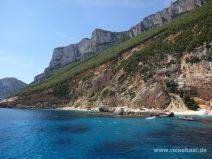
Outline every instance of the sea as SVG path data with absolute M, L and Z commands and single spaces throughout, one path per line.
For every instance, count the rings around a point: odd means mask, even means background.
M 147 119 L 139 117 L 108 116 L 100 115 L 90 112 L 77 111 L 57 110 L 31 109 L 14 109 L 0 108 L 0 159 L 167 159 L 212 159 L 212 116 L 196 116 L 197 121 L 188 121 L 182 120 L 177 116 L 170 118 L 163 118 Z

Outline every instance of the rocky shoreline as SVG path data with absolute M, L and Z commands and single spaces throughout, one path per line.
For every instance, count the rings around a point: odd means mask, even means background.
M 173 115 L 201 115 L 203 116 L 208 115 L 212 115 L 212 111 L 211 110 L 201 109 L 196 111 L 190 110 L 175 111 L 165 110 L 157 110 L 144 108 L 142 109 L 134 109 L 126 107 L 114 107 L 116 108 L 102 106 L 98 108 L 89 109 L 77 107 L 67 107 L 57 108 L 55 109 L 61 110 L 80 111 L 86 111 L 91 112 L 96 114 L 111 115 L 127 116 L 136 117 L 138 116 L 143 117 L 148 117 L 152 116 L 159 117 L 169 117 L 169 114 L 171 117 L 173 112 Z
M 76 107 L 78 108 L 73 107 L 69 107 L 57 108 L 59 110 L 64 110 L 81 111 L 86 111 L 91 112 L 96 114 L 109 115 L 129 116 L 135 117 L 133 116 L 147 117 L 152 116 L 161 117 L 165 117 L 171 114 L 171 112 L 159 110 L 143 109 L 144 110 L 136 109 L 132 109 L 125 106 L 126 107 L 110 107 L 102 106 L 98 108 L 88 109 L 82 108 Z
M 161 109 L 147 108 L 143 106 L 139 108 L 131 108 L 127 106 L 119 106 L 113 107 L 106 105 L 100 105 L 98 108 L 97 106 L 91 107 L 81 106 L 75 107 L 77 106 L 65 106 L 61 105 L 60 107 L 56 106 L 36 106 L 30 105 L 16 104 L 15 101 L 17 97 L 13 97 L 8 99 L 2 100 L 0 102 L 0 108 L 4 108 L 25 109 L 45 109 L 58 110 L 77 111 L 81 111 L 88 112 L 92 114 L 107 115 L 114 116 L 119 116 L 140 117 L 172 117 L 175 115 L 212 115 L 212 110 L 202 108 L 195 111 L 194 110 L 190 110 L 184 106 L 185 107 L 181 106 L 177 110 L 175 106 L 170 106 L 165 109 Z M 9 105 L 7 104 L 10 103 Z
M 175 111 L 165 110 L 157 110 L 144 108 L 140 109 L 136 109 L 128 108 L 127 106 L 121 107 L 110 107 L 102 106 L 89 109 L 88 108 L 78 107 L 73 107 L 69 106 L 63 107 L 44 107 L 28 106 L 21 105 L 15 106 L 10 106 L 6 105 L 8 106 L 0 106 L 0 108 L 22 109 L 43 109 L 58 110 L 71 111 L 75 111 L 88 112 L 88 114 L 102 115 L 111 116 L 117 116 L 136 117 L 155 117 L 159 118 L 164 117 L 173 117 L 176 115 L 184 115 L 189 116 L 196 115 L 201 116 L 212 115 L 212 111 L 211 110 L 201 109 L 196 111 L 190 110 Z

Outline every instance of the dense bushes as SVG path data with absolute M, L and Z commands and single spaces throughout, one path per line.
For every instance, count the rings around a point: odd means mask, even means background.
M 147 60 L 148 62 L 148 57 L 152 56 L 151 55 L 151 51 L 153 51 L 148 47 L 147 47 L 143 49 L 142 50 L 135 53 L 127 60 L 124 62 L 124 66 L 123 67 L 124 71 L 128 73 L 129 74 L 134 72 L 135 70 L 136 72 L 136 68 L 141 60 L 144 64 Z
M 182 98 L 185 104 L 189 109 L 194 110 L 196 110 L 200 107 L 198 105 L 194 100 L 187 92 L 183 90 L 179 90 L 180 97 Z
M 167 91 L 172 93 L 179 94 L 182 99 L 183 100 L 185 105 L 190 109 L 192 110 L 196 110 L 200 107 L 198 105 L 194 100 L 189 94 L 189 93 L 184 90 L 180 89 L 178 89 L 178 84 L 173 81 L 167 81 L 166 84 Z
M 68 86 L 68 84 L 66 83 L 60 83 L 62 84 L 58 84 L 54 85 L 53 90 L 54 95 L 60 97 L 67 97 L 69 91 Z
M 166 84 L 167 91 L 173 93 L 178 93 L 178 84 L 173 81 L 167 81 Z
M 207 60 L 210 61 L 212 61 L 212 52 L 209 52 L 207 56 Z
M 196 63 L 201 62 L 202 59 L 198 57 L 194 56 L 195 57 L 186 58 L 186 62 L 189 63 L 193 64 Z
M 114 96 L 116 92 L 111 88 L 107 87 L 103 89 L 101 93 L 101 96 L 103 99 L 110 96 Z

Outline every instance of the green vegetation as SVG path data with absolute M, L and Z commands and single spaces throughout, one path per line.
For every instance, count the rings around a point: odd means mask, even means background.
M 178 84 L 173 81 L 167 81 L 166 84 L 167 91 L 172 93 L 179 94 L 182 99 L 183 99 L 184 103 L 189 109 L 193 110 L 197 110 L 199 107 L 198 105 L 194 100 L 189 94 L 189 93 L 184 90 L 180 89 L 178 89 Z
M 189 63 L 193 64 L 196 63 L 201 62 L 202 59 L 198 57 L 194 56 L 195 57 L 186 58 L 186 62 Z
M 144 73 L 147 69 L 147 73 L 143 76 L 146 80 L 152 77 L 154 73 L 154 69 L 159 65 L 160 67 L 160 61 L 169 53 L 176 53 L 176 56 L 180 56 L 186 51 L 190 51 L 194 48 L 199 46 L 205 42 L 212 42 L 212 28 L 211 30 L 212 22 L 212 2 L 210 1 L 209 3 L 198 9 L 190 13 L 183 15 L 171 22 L 166 24 L 159 28 L 153 29 L 120 44 L 105 50 L 102 52 L 82 62 L 76 62 L 69 65 L 61 69 L 54 72 L 48 79 L 41 83 L 37 84 L 32 84 L 28 86 L 25 90 L 20 93 L 20 95 L 28 95 L 48 88 L 52 88 L 56 85 L 72 80 L 75 76 L 87 70 L 100 65 L 108 62 L 118 57 L 124 52 L 136 46 L 141 43 L 151 39 L 151 42 L 145 48 L 140 51 L 136 53 L 127 60 L 125 62 L 123 66 L 125 71 L 129 74 L 132 72 L 142 70 Z M 140 61 L 144 63 L 143 65 L 139 65 Z M 173 39 L 166 39 L 171 36 Z
M 67 97 L 68 93 L 68 89 L 66 88 L 68 88 L 68 84 L 66 83 L 61 83 L 63 84 L 58 84 L 54 85 L 53 90 L 55 96 L 62 97 Z
M 101 93 L 101 96 L 103 99 L 110 96 L 114 96 L 116 92 L 112 89 L 108 87 L 107 87 L 103 89 Z
M 194 100 L 189 94 L 188 92 L 187 94 L 187 92 L 183 90 L 179 90 L 180 97 L 182 98 L 185 104 L 189 109 L 194 110 L 196 110 L 200 107 L 198 105 Z
M 177 93 L 178 93 L 178 84 L 173 81 L 167 81 L 166 83 L 166 87 L 168 92 Z
M 165 65 L 161 63 L 168 54 L 173 54 L 177 58 L 181 57 L 184 53 L 192 51 L 196 47 L 201 46 L 204 42 L 208 43 L 212 41 L 212 20 L 211 22 L 212 16 L 212 2 L 209 3 L 202 7 L 192 12 L 182 16 L 178 18 L 172 22 L 167 24 L 164 26 L 165 30 L 152 40 L 150 44 L 143 49 L 137 52 L 124 62 L 124 71 L 128 74 L 132 74 L 135 72 L 142 70 L 143 75 L 145 80 L 147 80 L 153 76 L 155 68 L 160 68 Z M 194 63 L 201 60 L 197 58 L 192 58 L 189 62 Z
M 93 57 L 82 62 L 76 62 L 66 66 L 66 67 L 56 71 L 46 80 L 45 81 L 38 84 L 32 84 L 27 87 L 24 91 L 22 91 L 20 95 L 25 95 L 29 94 L 46 89 L 51 87 L 58 83 L 64 82 L 83 72 L 86 70 L 93 68 L 102 64 L 110 61 L 116 58 L 122 53 L 134 47 L 144 41 L 152 37 L 153 37 L 163 31 L 163 27 L 158 29 L 154 29 L 150 31 L 146 32 L 141 35 L 135 37 L 118 45 L 105 50 L 101 53 L 98 54 Z
M 127 60 L 126 61 L 123 68 L 124 68 L 124 71 L 128 73 L 132 73 L 134 72 L 136 67 L 139 63 L 140 62 L 142 61 L 143 62 L 148 59 L 147 58 L 149 55 L 150 57 L 152 52 L 149 47 L 145 47 L 147 48 L 142 49 L 142 51 L 140 51 L 134 54 Z
M 212 61 L 212 52 L 209 52 L 207 56 L 207 60 L 210 61 Z

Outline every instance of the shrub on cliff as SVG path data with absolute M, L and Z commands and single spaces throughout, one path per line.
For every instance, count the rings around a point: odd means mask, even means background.
M 172 93 L 179 94 L 182 99 L 183 99 L 184 103 L 188 108 L 189 109 L 193 110 L 197 110 L 199 107 L 198 105 L 194 100 L 189 94 L 189 93 L 182 89 L 178 89 L 178 84 L 172 80 L 171 81 L 167 81 L 166 84 L 167 91 Z
M 68 84 L 67 83 L 63 83 L 61 84 L 56 84 L 53 89 L 53 92 L 55 96 L 62 97 L 67 97 L 68 95 L 68 91 L 69 93 L 68 88 Z
M 173 93 L 179 93 L 178 88 L 178 84 L 172 80 L 171 81 L 167 81 L 166 84 L 167 91 Z
M 114 96 L 116 92 L 115 93 L 115 89 L 114 91 L 113 89 L 109 87 L 105 87 L 102 91 L 101 94 L 101 98 L 103 98 L 103 99 L 110 96 Z
M 179 91 L 180 95 L 180 96 L 183 100 L 185 104 L 189 109 L 193 110 L 197 110 L 199 107 L 198 105 L 194 100 L 186 91 L 181 90 Z

